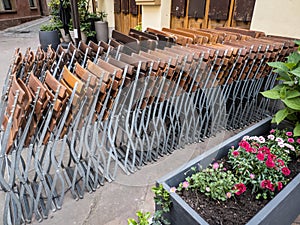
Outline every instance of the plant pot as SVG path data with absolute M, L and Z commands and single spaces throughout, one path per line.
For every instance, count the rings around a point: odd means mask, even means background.
M 227 155 L 228 151 L 233 145 L 236 146 L 245 135 L 253 136 L 251 135 L 265 135 L 271 128 L 271 123 L 270 125 L 271 117 L 263 120 L 242 132 L 234 136 L 212 149 L 200 155 L 186 164 L 181 168 L 169 174 L 157 181 L 158 184 L 162 184 L 170 194 L 172 205 L 170 212 L 164 216 L 168 218 L 172 225 L 180 225 L 185 224 L 194 225 L 199 224 L 208 225 L 208 223 L 195 211 L 178 195 L 175 193 L 170 193 L 170 188 L 175 186 L 176 187 L 185 180 L 185 177 L 189 176 L 193 173 L 190 168 L 201 164 L 204 169 L 206 167 L 214 161 L 222 158 Z M 280 225 L 285 224 L 291 224 L 300 213 L 300 173 L 294 179 L 248 222 L 247 225 L 268 224 L 276 224 Z
M 95 21 L 95 25 L 96 37 L 97 41 L 100 41 L 101 40 L 107 43 L 108 41 L 108 24 L 105 20 L 105 22 L 101 21 Z
M 59 35 L 57 30 L 53 30 L 55 31 L 39 31 L 39 39 L 41 46 L 44 51 L 47 51 L 48 46 L 49 46 L 50 44 L 55 51 L 57 47 L 60 43 Z

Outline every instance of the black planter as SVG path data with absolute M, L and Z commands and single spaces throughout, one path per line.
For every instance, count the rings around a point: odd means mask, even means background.
M 300 174 L 298 174 L 287 186 L 248 222 L 247 225 L 268 224 L 276 224 L 280 225 L 287 224 L 291 224 L 300 213 Z M 237 146 L 237 145 L 244 135 L 262 135 L 267 133 L 271 128 L 271 123 L 270 125 L 271 118 L 267 118 L 242 132 L 230 138 L 219 145 L 200 155 L 179 169 L 169 174 L 157 181 L 158 184 L 162 184 L 169 193 L 171 187 L 177 186 L 186 179 L 185 178 L 193 173 L 190 168 L 201 164 L 204 168 L 217 159 L 218 160 L 226 155 L 231 146 Z M 199 224 L 208 225 L 208 223 L 183 200 L 180 196 L 175 193 L 170 193 L 172 203 L 171 212 L 165 215 L 168 218 L 172 225 L 180 225 L 184 224 L 193 225 Z
M 39 38 L 41 46 L 42 47 L 45 52 L 50 44 L 54 50 L 56 50 L 58 45 L 60 44 L 60 42 L 59 35 L 57 30 L 53 31 L 39 31 Z

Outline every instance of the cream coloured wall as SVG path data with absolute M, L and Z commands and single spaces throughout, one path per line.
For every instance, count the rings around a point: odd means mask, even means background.
M 300 38 L 300 0 L 256 0 L 253 16 L 251 24 L 251 30 L 257 30 L 265 32 L 267 34 L 277 35 L 295 38 Z
M 103 11 L 107 13 L 107 19 L 109 30 L 109 37 L 111 33 L 111 32 L 115 27 L 114 10 L 114 1 L 110 0 L 98 0 L 97 3 L 97 11 Z
M 162 29 L 160 28 L 165 27 L 169 28 L 170 26 L 170 22 L 171 14 L 170 16 L 171 8 L 171 0 L 161 0 L 161 5 L 157 6 L 143 5 L 142 8 L 142 30 L 144 30 L 148 27 L 150 27 L 156 29 Z

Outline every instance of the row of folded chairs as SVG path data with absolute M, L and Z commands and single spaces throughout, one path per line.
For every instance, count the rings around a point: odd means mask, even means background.
M 14 224 L 29 223 L 33 220 L 41 221 L 49 216 L 49 210 L 61 209 L 66 191 L 75 199 L 83 198 L 86 191 L 93 192 L 107 181 L 115 180 L 119 168 L 127 174 L 133 173 L 138 169 L 188 144 L 201 141 L 225 129 L 229 130 L 242 128 L 273 113 L 276 104 L 259 96 L 259 92 L 273 87 L 276 81 L 276 75 L 266 63 L 274 61 L 282 61 L 295 47 L 293 40 L 281 37 L 267 36 L 260 32 L 229 28 L 195 30 L 185 29 L 174 30 L 165 28 L 161 31 L 149 28 L 144 32 L 131 29 L 128 35 L 113 30 L 109 44 L 101 41 L 97 44 L 92 42 L 86 44 L 81 41 L 77 47 L 70 43 L 66 50 L 60 45 L 55 52 L 50 45 L 46 53 L 39 46 L 35 52 L 28 48 L 24 55 L 18 48 L 15 53 L 4 84 L 0 106 L 1 137 L 0 178 L 0 185 L 5 194 L 3 224 Z

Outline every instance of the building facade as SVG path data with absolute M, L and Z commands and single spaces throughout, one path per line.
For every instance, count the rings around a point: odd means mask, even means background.
M 0 30 L 13 26 L 35 19 L 42 17 L 40 16 L 45 16 L 49 14 L 46 0 L 0 0 Z

